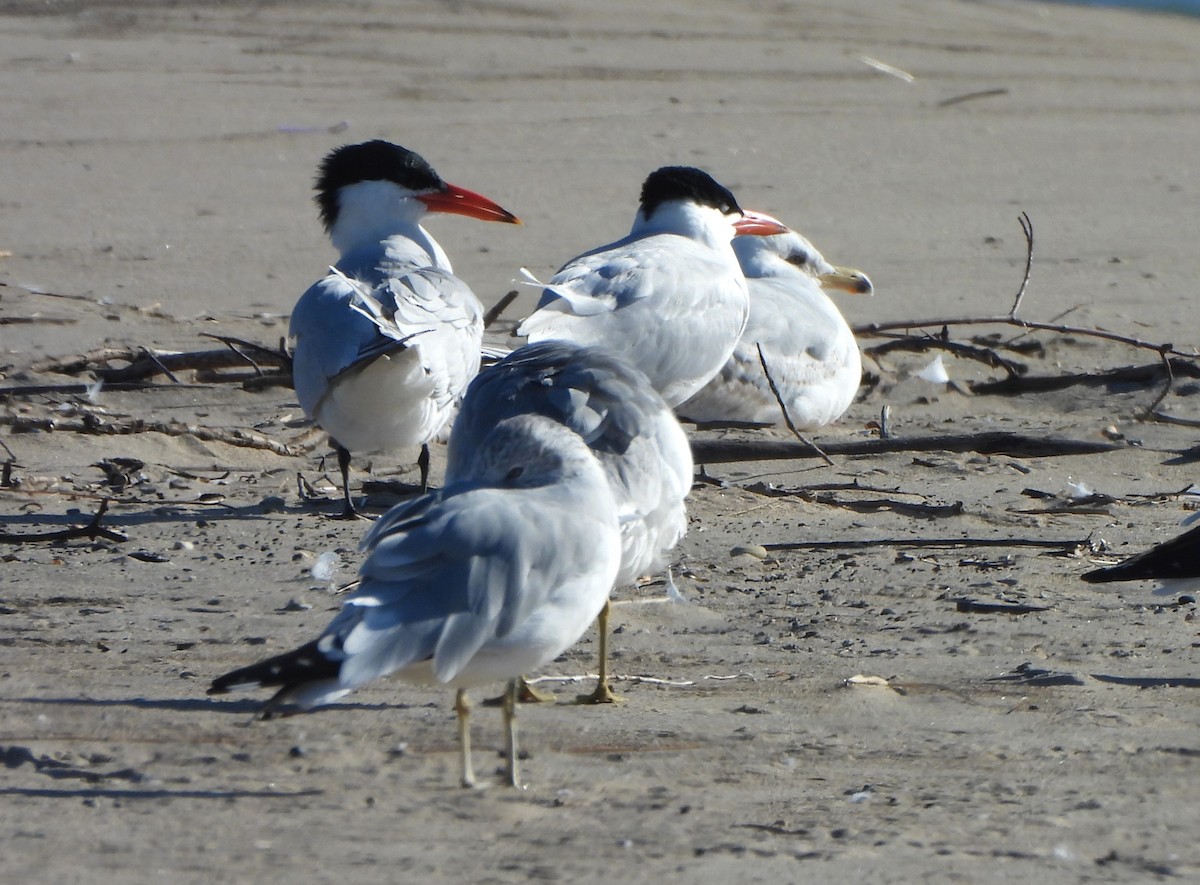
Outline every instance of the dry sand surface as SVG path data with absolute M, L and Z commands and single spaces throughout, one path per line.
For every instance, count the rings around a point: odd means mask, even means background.
M 1 440 L 17 461 L 0 496 L 0 530 L 47 533 L 86 520 L 109 498 L 102 527 L 128 536 L 0 545 L 0 880 L 7 882 L 802 881 L 1180 881 L 1200 876 L 1200 667 L 1194 602 L 1081 583 L 1081 572 L 1178 533 L 1197 464 L 1168 464 L 1200 431 L 1137 418 L 1162 389 L 1161 378 L 998 397 L 970 390 L 1004 371 L 946 354 L 953 388 L 914 377 L 934 354 L 894 352 L 865 364 L 878 380 L 821 443 L 864 443 L 885 404 L 897 440 L 999 431 L 1112 445 L 1105 453 L 1059 456 L 921 448 L 880 454 L 709 464 L 690 501 L 691 530 L 675 557 L 686 604 L 664 602 L 661 581 L 620 596 L 615 670 L 624 705 L 583 709 L 567 703 L 580 686 L 559 683 L 560 703 L 522 709 L 527 789 L 458 789 L 450 693 L 378 683 L 313 716 L 256 723 L 252 697 L 205 698 L 211 677 L 316 635 L 339 601 L 310 571 L 315 555 L 337 552 L 336 584 L 353 578 L 362 524 L 340 522 L 324 437 L 304 427 L 290 388 L 243 389 L 244 368 L 83 393 L 94 374 L 51 363 L 99 348 L 221 349 L 205 332 L 278 345 L 293 301 L 333 258 L 310 200 L 314 165 L 332 146 L 381 136 L 421 151 L 448 180 L 486 193 L 524 218 L 520 228 L 441 218 L 430 225 L 486 304 L 498 300 L 524 264 L 537 274 L 628 229 L 643 175 L 666 162 L 704 166 L 750 206 L 792 222 L 836 261 L 870 273 L 877 296 L 843 301 L 852 322 L 1005 314 L 1025 268 L 1019 211 L 1034 219 L 1036 260 L 1021 316 L 1108 329 L 1193 352 L 1199 343 L 1200 21 L 1021 2 L 482 2 L 189 4 L 49 1 L 0 5 L 0 216 Z M 1006 353 L 1040 376 L 1157 363 L 1158 354 L 1087 336 L 1032 333 L 1041 349 Z M 477 762 L 485 772 L 502 743 L 498 713 L 476 717 Z M 1159 411 L 1198 419 L 1197 382 L 1181 374 Z M 397 453 L 354 478 L 410 484 L 413 453 Z M 572 677 L 595 669 L 591 635 L 542 674 Z M 1000 546 L 916 547 L 904 540 L 991 539 Z M 707 434 L 699 442 L 784 440 L 783 434 Z M 955 340 L 993 331 L 1008 340 L 1018 329 L 951 327 Z M 853 550 L 803 547 L 833 540 L 879 541 Z M 370 496 L 374 514 L 396 499 L 384 487 Z M 330 498 L 303 500 L 297 474 Z M 529 291 L 504 316 L 515 320 L 533 304 Z M 1020 546 L 1028 540 L 1062 540 L 1060 550 Z M 1099 495 L 1072 502 L 1069 482 Z

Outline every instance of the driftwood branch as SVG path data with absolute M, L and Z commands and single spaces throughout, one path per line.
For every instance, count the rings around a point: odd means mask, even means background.
M 1163 362 L 1134 366 L 1123 367 L 1100 372 L 1075 373 L 1052 376 L 1031 375 L 1011 376 L 1000 380 L 974 383 L 970 385 L 971 393 L 1010 395 L 1034 392 L 1050 392 L 1078 385 L 1091 386 L 1106 386 L 1118 383 L 1130 383 L 1149 384 L 1178 377 L 1200 378 L 1200 365 L 1184 359 L 1164 357 Z M 1153 405 L 1152 410 L 1162 401 L 1160 396 Z
M 76 323 L 78 320 L 74 318 L 27 316 L 0 316 L 0 325 L 67 325 Z
M 78 356 L 62 359 L 45 360 L 31 367 L 32 372 L 75 375 L 89 370 L 106 383 L 141 381 L 165 374 L 174 379 L 174 372 L 193 370 L 209 370 L 245 367 L 248 362 L 258 368 L 257 363 L 251 361 L 236 347 L 231 345 L 224 349 L 186 352 L 152 351 L 146 348 L 101 348 Z M 290 370 L 291 360 L 285 353 L 256 345 L 260 362 L 270 362 L 282 370 Z M 121 361 L 127 365 L 113 367 L 109 364 Z M 239 346 L 250 343 L 227 339 Z
M 255 372 L 260 377 L 266 375 L 260 365 L 248 354 L 253 353 L 259 355 L 261 359 L 274 363 L 290 370 L 292 363 L 292 358 L 281 347 L 277 350 L 266 347 L 257 343 L 229 336 L 218 335 L 213 333 L 202 333 L 202 337 L 207 337 L 222 342 L 234 353 L 241 357 Z
M 955 356 L 980 362 L 992 368 L 1002 368 L 1010 377 L 1024 374 L 1029 368 L 1023 364 L 1002 357 L 994 349 L 948 340 L 948 330 L 944 328 L 938 335 L 906 336 L 897 336 L 882 344 L 863 349 L 863 353 L 873 358 L 877 358 L 893 351 L 924 352 L 930 350 L 941 350 L 949 352 Z
M 917 518 L 928 519 L 946 518 L 962 515 L 965 511 L 963 503 L 935 504 L 902 500 L 895 498 L 846 499 L 810 488 L 792 489 L 781 489 L 757 483 L 743 488 L 747 491 L 773 498 L 796 498 L 809 503 L 839 508 L 861 513 L 893 512 Z
M 103 435 L 123 435 L 150 432 L 173 436 L 191 436 L 202 441 L 215 441 L 238 447 L 265 450 L 283 456 L 293 456 L 297 454 L 291 447 L 263 436 L 238 429 L 215 428 L 173 421 L 156 421 L 137 418 L 131 418 L 121 421 L 107 421 L 91 413 L 75 418 L 39 418 L 17 415 L 0 415 L 0 426 L 7 425 L 16 433 L 41 432 L 70 432 Z
M 1114 451 L 1125 447 L 1112 443 L 998 431 L 973 434 L 960 434 L 926 437 L 875 439 L 826 443 L 825 448 L 829 454 L 847 456 L 880 454 L 898 452 L 974 452 L 982 454 L 1022 457 L 1045 457 L 1092 454 Z M 734 440 L 692 440 L 691 447 L 696 464 L 711 464 L 808 458 L 818 457 L 810 448 L 788 441 L 756 439 Z
M 32 533 L 18 533 L 0 532 L 0 543 L 17 544 L 44 542 L 54 542 L 84 538 L 94 540 L 101 538 L 117 542 L 123 542 L 129 539 L 123 532 L 102 527 L 100 523 L 108 508 L 108 500 L 104 498 L 92 519 L 85 525 L 78 525 L 55 531 Z
M 1066 539 L 990 538 L 885 538 L 879 539 L 785 542 L 762 544 L 767 551 L 864 549 L 884 547 L 946 548 L 950 549 L 964 547 L 1021 547 L 1055 549 L 1067 552 L 1089 547 L 1091 542 L 1086 539 L 1080 540 Z
M 86 395 L 95 388 L 95 383 L 76 382 L 61 384 L 36 384 L 5 387 L 0 387 L 0 398 L 20 396 L 51 395 L 63 396 L 70 395 Z M 214 385 L 206 383 L 197 383 L 163 384 L 140 382 L 117 382 L 103 385 L 104 391 L 139 391 L 173 389 L 209 389 Z

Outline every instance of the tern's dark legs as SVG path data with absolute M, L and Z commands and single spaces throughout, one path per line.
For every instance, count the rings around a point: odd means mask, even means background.
M 344 508 L 339 518 L 352 519 L 356 518 L 360 515 L 353 504 L 349 488 L 349 468 L 351 460 L 351 452 L 340 444 L 331 439 L 336 450 L 338 464 L 342 478 L 344 498 Z
M 427 444 L 422 444 L 420 454 L 417 462 L 420 473 L 420 492 L 423 494 L 428 491 L 428 480 L 430 465 L 430 452 Z

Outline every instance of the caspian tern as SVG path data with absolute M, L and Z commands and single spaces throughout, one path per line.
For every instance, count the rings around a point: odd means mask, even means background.
M 470 469 L 471 456 L 497 423 L 515 415 L 532 414 L 548 417 L 579 434 L 601 463 L 617 504 L 620 520 L 622 556 L 616 586 L 623 586 L 665 567 L 668 555 L 687 530 L 685 500 L 693 480 L 693 465 L 689 442 L 673 412 L 642 373 L 623 358 L 602 348 L 580 346 L 568 341 L 550 340 L 520 347 L 502 361 L 483 370 L 471 384 L 450 436 L 446 477 L 448 483 Z M 597 703 L 615 701 L 607 680 L 607 604 L 600 618 L 600 677 L 595 691 L 581 700 Z
M 398 505 L 375 522 L 360 545 L 368 554 L 360 570 L 361 583 L 319 638 L 289 652 L 214 679 L 208 694 L 261 686 L 278 688 L 261 712 L 267 718 L 284 705 L 304 710 L 332 702 L 368 682 L 390 674 L 414 683 L 455 687 L 464 786 L 473 785 L 467 688 L 511 679 L 505 703 L 510 784 L 518 785 L 515 719 L 517 677 L 555 659 L 584 633 L 606 603 L 621 561 L 617 507 L 604 470 L 579 434 L 549 418 L 525 413 L 499 421 L 466 452 L 459 446 L 457 479 L 438 491 Z
M 532 343 L 550 339 L 564 339 L 607 348 L 624 356 L 643 372 L 669 405 L 676 406 L 698 391 L 725 363 L 744 329 L 750 309 L 747 287 L 730 242 L 735 234 L 764 235 L 787 231 L 779 222 L 741 209 L 732 193 L 699 169 L 688 167 L 663 167 L 650 174 L 643 184 L 639 209 L 628 237 L 571 259 L 545 285 L 537 310 L 522 322 L 515 333 Z
M 677 408 L 680 415 L 699 423 L 717 422 L 782 423 L 784 416 L 761 365 L 765 361 L 792 422 L 798 430 L 816 430 L 838 419 L 852 403 L 861 382 L 861 356 L 851 329 L 823 288 L 838 289 L 858 294 L 873 293 L 870 279 L 860 271 L 833 266 L 801 235 L 790 230 L 783 234 L 734 238 L 733 247 L 748 282 L 750 294 L 750 318 L 738 344 L 721 370 L 701 391 Z
M 416 152 L 379 140 L 336 148 L 321 164 L 315 190 L 321 218 L 340 259 L 328 275 L 304 292 L 292 313 L 289 333 L 293 348 L 293 376 L 298 399 L 305 412 L 328 433 L 338 454 L 345 502 L 343 516 L 355 515 L 349 489 L 350 453 L 420 446 L 421 489 L 427 486 L 430 441 L 444 426 L 455 403 L 479 368 L 483 309 L 468 285 L 454 275 L 447 254 L 420 224 L 430 212 L 457 214 L 488 221 L 519 223 L 517 218 L 487 198 L 445 182 Z M 382 331 L 377 320 L 353 308 L 364 292 L 373 292 L 397 335 Z

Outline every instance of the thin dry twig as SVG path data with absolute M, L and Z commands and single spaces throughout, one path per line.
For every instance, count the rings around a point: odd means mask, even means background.
M 1193 419 L 1176 416 L 1160 411 L 1156 410 L 1151 413 L 1151 417 L 1160 422 L 1177 426 L 1194 427 L 1200 427 L 1200 419 Z
M 934 335 L 913 336 L 909 335 L 892 337 L 886 343 L 863 349 L 863 353 L 874 359 L 896 350 L 923 352 L 930 350 L 944 350 L 958 357 L 974 360 L 994 368 L 1001 368 L 1011 377 L 1025 373 L 1028 367 L 1022 364 L 1002 357 L 994 349 L 948 340 L 948 330 L 944 327 L 941 333 Z
M 1187 359 L 1200 359 L 1200 352 L 1186 352 L 1175 349 L 1173 344 L 1157 343 L 1099 329 L 1065 325 L 1056 323 L 1031 321 L 1003 315 L 999 316 L 974 316 L 935 318 L 869 323 L 853 327 L 854 335 L 862 337 L 879 337 L 885 332 L 926 327 L 965 325 L 1013 325 L 1027 330 L 1046 331 L 1062 334 L 1097 338 Z
M 489 328 L 498 320 L 500 316 L 511 304 L 517 298 L 519 294 L 517 290 L 510 290 L 494 305 L 484 313 L 483 324 L 485 329 Z
M 175 384 L 180 384 L 179 380 L 161 361 L 158 356 L 147 348 L 141 348 L 143 355 Z
M 1026 292 L 1032 269 L 1034 240 L 1032 223 L 1028 214 L 1023 210 L 1019 217 L 1019 222 L 1026 241 L 1026 263 L 1022 281 L 1015 296 L 1014 301 L 1009 313 L 1010 318 L 1015 320 L 1020 306 Z
M 1008 94 L 1009 90 L 1006 88 L 993 88 L 991 89 L 981 90 L 958 95 L 942 100 L 937 103 L 937 107 L 941 108 L 950 107 L 965 102 L 984 98 L 1000 96 Z
M 1143 417 L 1153 417 L 1158 407 L 1165 399 L 1172 389 L 1174 382 L 1174 374 L 1171 359 L 1164 353 L 1160 353 L 1163 367 L 1166 377 L 1164 385 L 1162 389 L 1150 405 L 1146 407 L 1143 413 Z
M 762 368 L 772 393 L 781 411 L 786 425 L 795 438 L 812 449 L 825 461 L 828 466 L 836 467 L 836 465 L 828 455 L 818 446 L 799 432 L 792 421 L 791 416 L 768 366 L 761 344 L 756 344 L 757 350 Z
M 283 350 L 282 345 L 278 348 L 270 348 L 255 342 L 230 336 L 220 335 L 212 333 L 201 333 L 202 337 L 212 338 L 223 343 L 257 369 L 258 365 L 241 351 L 247 351 L 255 353 L 269 360 L 273 360 L 283 366 L 290 367 L 292 361 L 290 355 Z
M 1066 325 L 1056 322 L 1040 322 L 1023 319 L 1017 315 L 1025 295 L 1032 268 L 1033 250 L 1033 230 L 1031 221 L 1026 213 L 1022 213 L 1019 219 L 1027 244 L 1025 273 L 1009 313 L 1005 315 L 946 317 L 869 323 L 853 327 L 854 335 L 862 337 L 876 337 L 885 332 L 930 327 L 973 325 L 1007 325 L 1016 326 L 1028 331 L 1047 331 L 1060 334 L 1099 338 L 1136 348 L 1151 350 L 1163 355 L 1192 359 L 1200 358 L 1200 352 L 1186 352 L 1175 349 L 1174 345 L 1147 341 L 1130 336 L 1099 329 Z

